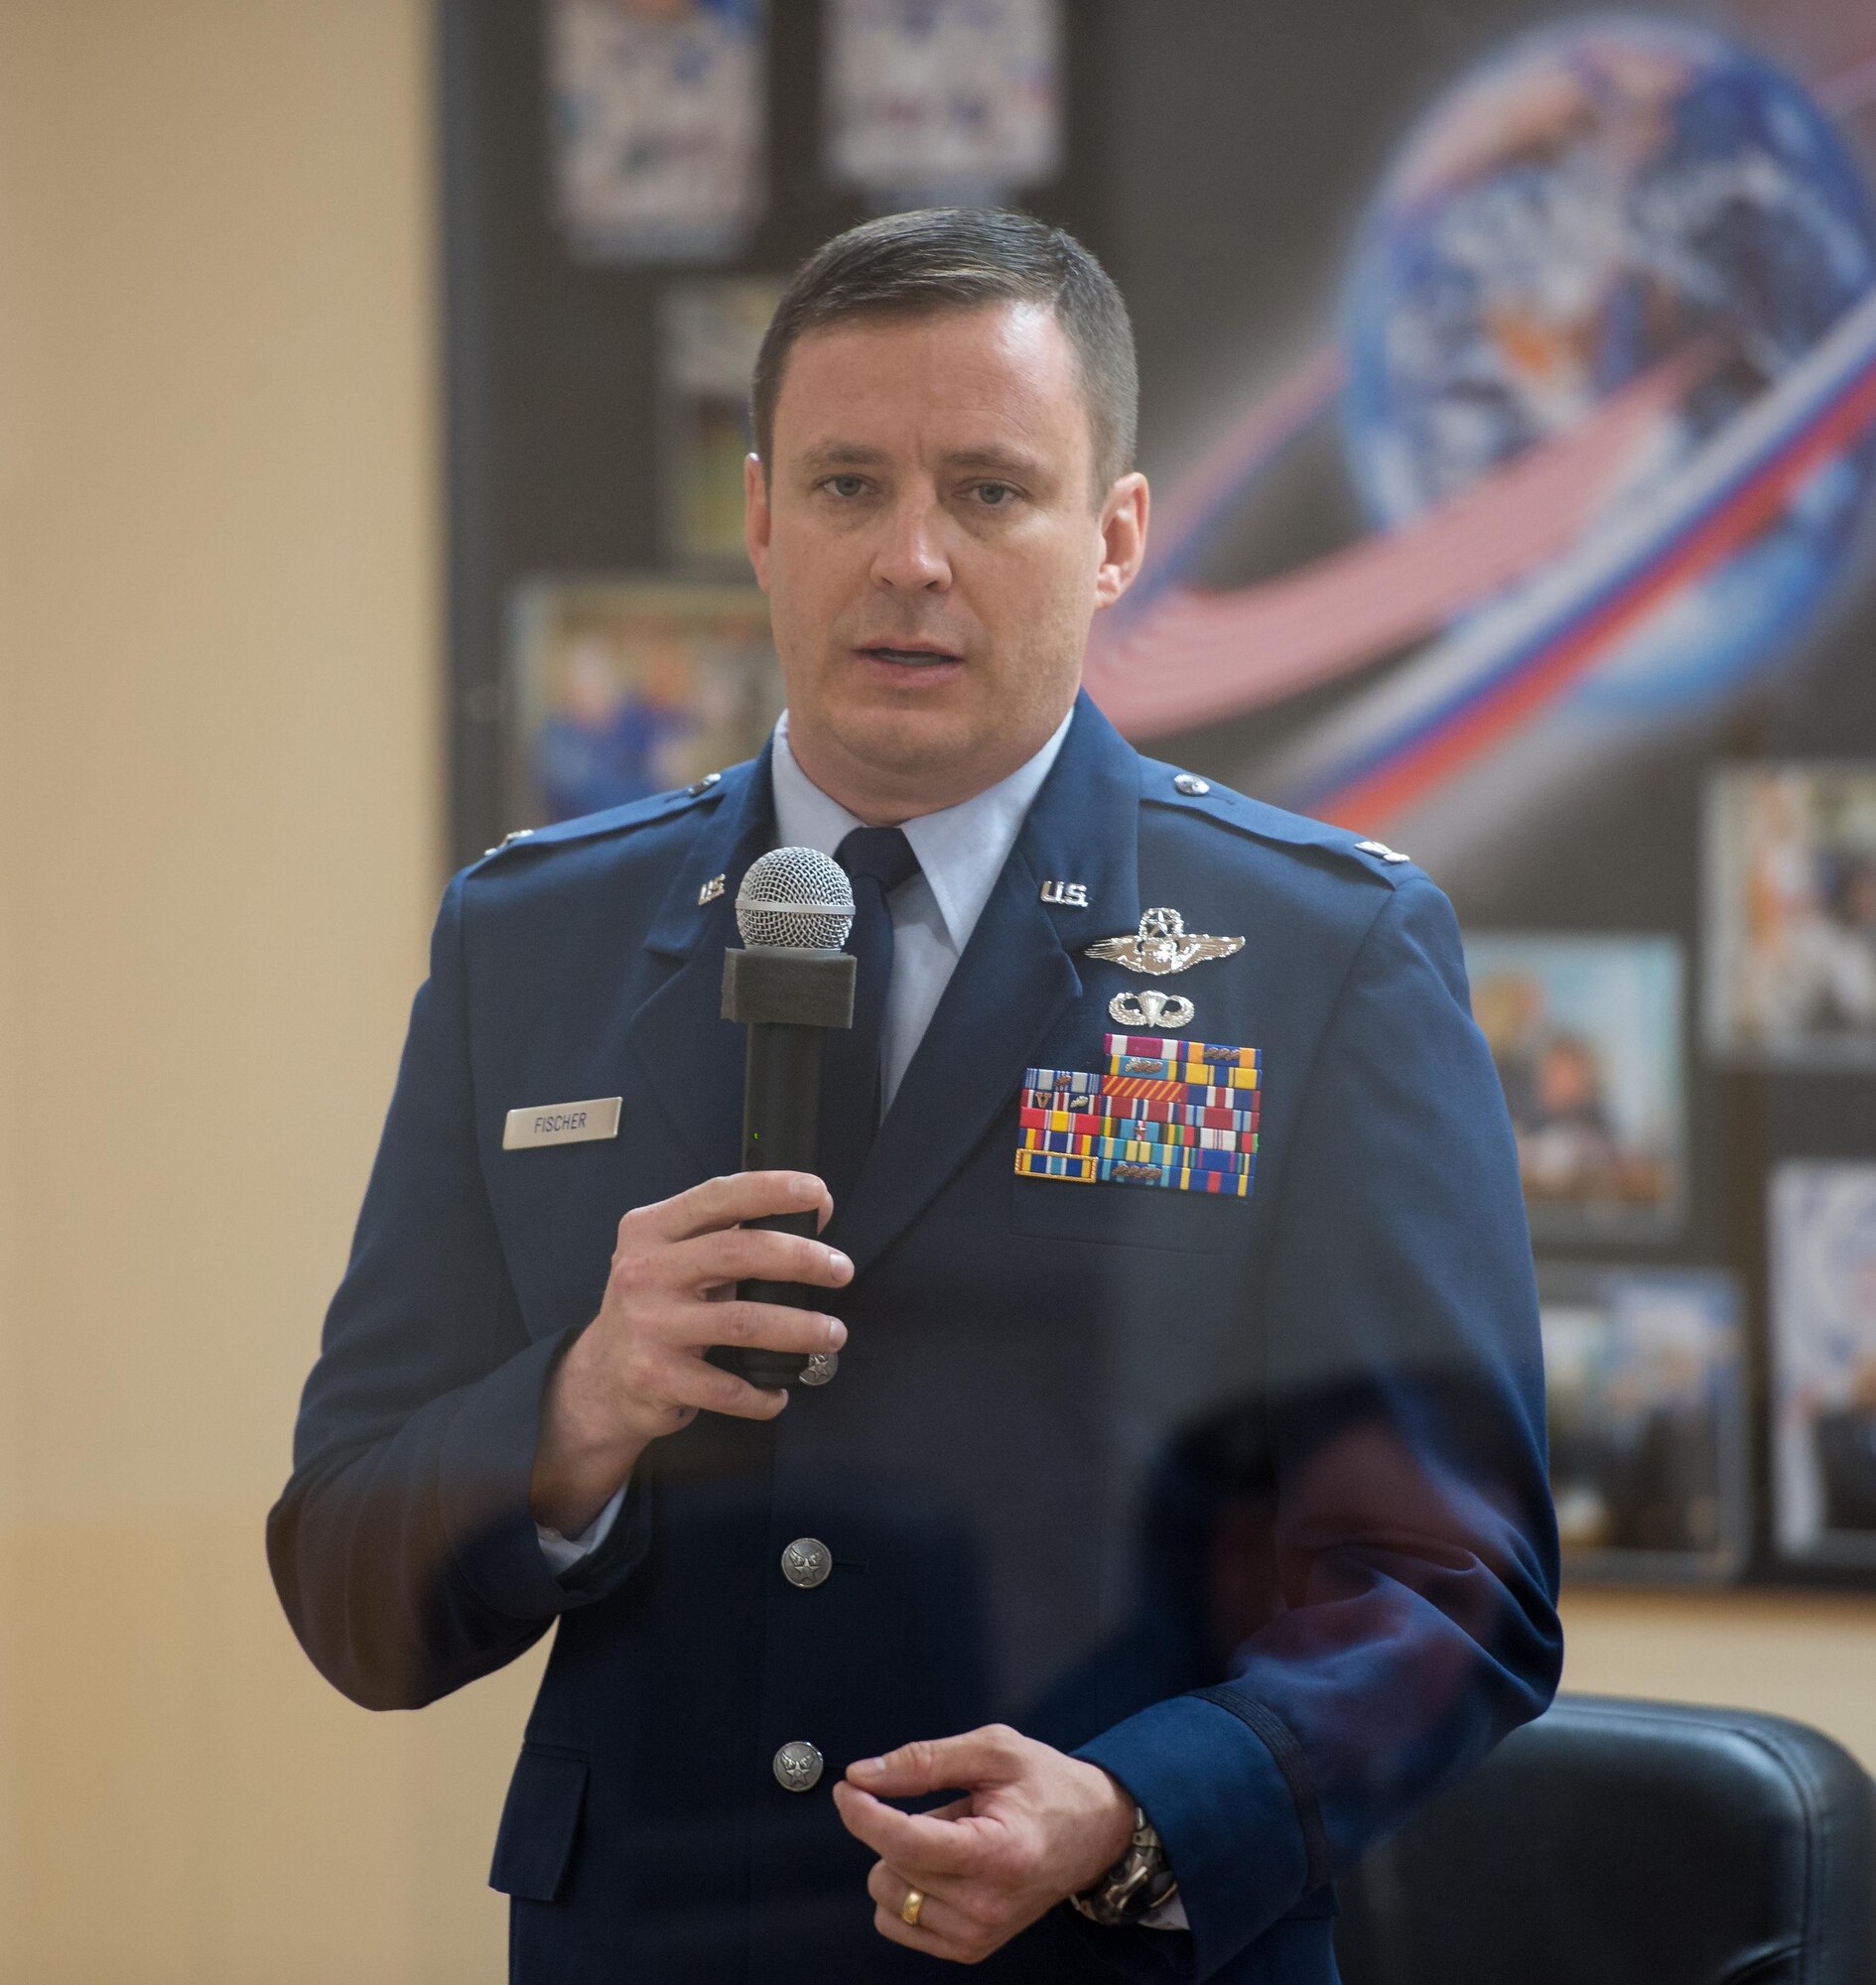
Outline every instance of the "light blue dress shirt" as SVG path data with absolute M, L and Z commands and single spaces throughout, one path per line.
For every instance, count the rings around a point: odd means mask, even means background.
M 893 958 L 882 1030 L 881 1111 L 887 1112 L 1012 848 L 1023 821 L 1064 740 L 1071 718 L 1066 717 L 1036 754 L 1002 781 L 958 805 L 909 819 L 901 827 L 919 863 L 919 872 L 893 892 L 889 905 L 893 930 Z M 819 789 L 803 772 L 788 745 L 786 712 L 775 727 L 772 772 L 778 845 L 811 847 L 833 856 L 848 833 L 866 824 Z

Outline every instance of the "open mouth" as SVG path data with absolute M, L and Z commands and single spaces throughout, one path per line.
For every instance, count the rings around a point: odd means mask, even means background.
M 862 647 L 858 652 L 877 661 L 912 668 L 930 668 L 959 662 L 962 658 L 952 651 L 921 647 L 902 647 L 880 644 Z

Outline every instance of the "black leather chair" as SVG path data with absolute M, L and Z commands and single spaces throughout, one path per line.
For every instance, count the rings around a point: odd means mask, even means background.
M 1543 1718 L 1512 1735 L 1480 1768 L 1371 1854 L 1344 1884 L 1336 1946 L 1346 1985 L 1876 1985 L 1876 1786 L 1841 1746 L 1808 1727 L 1771 1715 L 1655 1702 L 1563 1695 Z

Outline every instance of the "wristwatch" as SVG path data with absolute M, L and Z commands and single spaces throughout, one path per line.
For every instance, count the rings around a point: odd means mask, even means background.
M 1136 1803 L 1134 1832 L 1127 1852 L 1092 1887 L 1069 1898 L 1076 1911 L 1097 1923 L 1113 1926 L 1137 1921 L 1177 1893 L 1177 1882 L 1167 1865 L 1159 1837 L 1140 1807 Z

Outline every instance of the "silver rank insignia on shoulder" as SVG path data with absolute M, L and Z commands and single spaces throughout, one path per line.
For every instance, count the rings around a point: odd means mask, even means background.
M 1117 963 L 1128 971 L 1156 977 L 1180 973 L 1201 962 L 1229 957 L 1244 949 L 1245 939 L 1186 932 L 1181 914 L 1167 907 L 1149 908 L 1141 917 L 1136 936 L 1105 939 L 1085 948 L 1085 956 Z M 1195 1012 L 1190 998 L 1143 990 L 1139 994 L 1122 993 L 1110 1001 L 1109 1014 L 1121 1025 L 1150 1031 L 1163 1027 L 1174 1031 L 1189 1024 Z
M 720 873 L 705 882 L 701 887 L 697 899 L 699 906 L 707 905 L 725 894 L 727 878 L 726 873 Z
M 1088 908 L 1088 895 L 1086 885 L 1079 882 L 1048 879 L 1040 884 L 1040 900 L 1049 904 L 1067 907 Z
M 1398 863 L 1409 861 L 1411 857 L 1396 851 L 1380 841 L 1371 839 L 1361 841 L 1355 844 L 1357 851 L 1377 858 L 1388 863 Z

